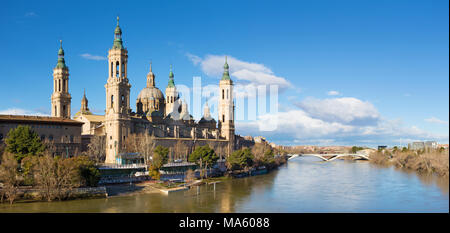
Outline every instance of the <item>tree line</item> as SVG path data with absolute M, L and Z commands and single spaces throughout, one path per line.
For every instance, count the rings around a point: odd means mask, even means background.
M 39 195 L 37 198 L 49 201 L 56 200 L 63 200 L 70 197 L 72 188 L 84 186 L 96 186 L 100 178 L 100 173 L 96 165 L 96 161 L 84 155 L 68 158 L 64 158 L 60 156 L 53 156 L 54 152 L 54 146 L 50 143 L 41 141 L 40 136 L 28 126 L 19 125 L 18 127 L 10 130 L 5 139 L 5 143 L 1 145 L 0 151 L 2 156 L 0 167 L 0 180 L 2 184 L 0 195 L 0 201 L 8 200 L 11 204 L 19 197 L 19 186 L 26 186 L 38 189 Z

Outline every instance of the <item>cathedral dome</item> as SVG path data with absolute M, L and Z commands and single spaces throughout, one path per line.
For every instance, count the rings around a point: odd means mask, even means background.
M 138 98 L 138 99 L 143 100 L 154 100 L 152 99 L 163 100 L 164 102 L 164 98 L 163 94 L 158 88 L 154 87 L 146 87 L 139 93 Z

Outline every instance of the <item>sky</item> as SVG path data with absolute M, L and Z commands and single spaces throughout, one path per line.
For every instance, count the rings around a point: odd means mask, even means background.
M 69 91 L 72 97 L 72 116 L 80 109 L 80 102 L 85 88 L 90 110 L 96 114 L 105 114 L 105 84 L 108 77 L 107 52 L 112 47 L 117 15 L 120 19 L 124 44 L 128 51 L 128 76 L 131 86 L 131 106 L 135 112 L 135 99 L 145 86 L 150 60 L 156 79 L 156 86 L 164 92 L 168 80 L 169 68 L 172 63 L 176 84 L 186 86 L 192 90 L 194 77 L 200 77 L 203 90 L 215 90 L 222 75 L 225 55 L 230 67 L 230 74 L 235 84 L 237 103 L 236 112 L 248 114 L 236 120 L 236 134 L 266 137 L 269 141 L 285 145 L 354 145 L 365 146 L 388 145 L 405 145 L 411 141 L 432 140 L 448 144 L 449 119 L 449 1 L 432 0 L 428 1 L 368 1 L 250 1 L 64 1 L 8 1 L 3 1 L 0 11 L 1 44 L 0 83 L 0 114 L 51 115 L 50 98 L 53 90 L 52 73 L 56 65 L 59 40 L 63 41 L 66 63 L 69 68 Z M 259 86 L 276 86 L 279 94 L 272 100 L 268 90 L 254 95 L 247 91 Z M 202 113 L 193 109 L 193 97 L 184 96 L 195 119 L 199 119 Z M 207 100 L 211 105 L 213 117 L 217 119 L 216 99 L 204 96 L 202 104 Z M 249 116 L 248 111 L 259 110 L 255 119 Z M 267 108 L 264 113 L 260 104 L 265 101 Z

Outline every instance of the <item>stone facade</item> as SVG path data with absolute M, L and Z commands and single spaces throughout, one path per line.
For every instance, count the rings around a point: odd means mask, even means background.
M 117 159 L 124 149 L 126 139 L 132 134 L 145 134 L 153 136 L 156 144 L 172 148 L 177 142 L 181 142 L 193 148 L 206 144 L 218 149 L 220 157 L 229 155 L 235 147 L 234 120 L 233 84 L 228 73 L 228 65 L 225 60 L 224 75 L 220 83 L 220 91 L 225 93 L 219 101 L 219 116 L 223 117 L 218 123 L 211 117 L 209 107 L 205 104 L 203 117 L 199 121 L 195 121 L 189 113 L 187 103 L 180 99 L 175 84 L 172 66 L 170 68 L 168 84 L 165 91 L 165 96 L 156 86 L 156 82 L 151 63 L 146 82 L 146 87 L 140 92 L 136 101 L 136 112 L 133 112 L 130 106 L 130 92 L 131 86 L 127 77 L 128 50 L 124 47 L 122 39 L 122 31 L 117 20 L 113 46 L 108 52 L 108 79 L 105 85 L 106 93 L 106 105 L 105 116 L 94 115 L 87 111 L 87 99 L 84 95 L 82 102 L 82 109 L 75 115 L 75 119 L 84 123 L 82 135 L 86 136 L 91 135 L 106 136 L 106 163 L 117 163 Z
M 83 124 L 81 122 L 65 118 L 53 117 L 30 116 L 10 115 L 0 115 L 0 143 L 5 139 L 9 131 L 20 125 L 30 126 L 32 130 L 36 132 L 40 136 L 42 141 L 49 142 L 55 146 L 54 151 L 55 155 L 67 156 L 71 157 L 78 154 L 76 153 L 81 151 L 81 128 Z

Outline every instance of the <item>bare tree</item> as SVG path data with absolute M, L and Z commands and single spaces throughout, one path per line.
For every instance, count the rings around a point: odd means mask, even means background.
M 42 196 L 49 201 L 53 199 L 55 195 L 55 186 L 56 186 L 54 177 L 55 171 L 54 159 L 48 154 L 43 155 L 45 156 L 39 158 L 37 162 L 36 166 L 34 166 L 35 171 L 33 172 L 35 176 L 35 181 L 39 189 Z
M 141 143 L 140 143 L 142 135 L 134 134 L 129 134 L 125 141 L 125 152 L 130 153 L 134 153 L 139 152 L 140 146 Z
M 4 153 L 2 157 L 2 162 L 0 166 L 0 179 L 3 183 L 2 194 L 1 200 L 3 201 L 3 197 L 4 195 L 9 201 L 11 205 L 18 196 L 18 187 L 21 182 L 24 179 L 18 171 L 18 163 L 13 154 L 9 153 Z
M 179 139 L 175 145 L 174 144 L 174 149 L 175 159 L 183 159 L 185 158 L 184 154 L 185 154 L 187 150 L 187 146 L 180 140 Z
M 185 182 L 188 183 L 193 182 L 195 179 L 195 172 L 191 169 L 189 169 L 186 173 Z
M 149 165 L 150 159 L 153 156 L 153 152 L 156 147 L 156 144 L 155 137 L 148 134 L 146 134 L 142 136 L 142 139 L 140 145 L 140 151 L 144 157 L 144 163 Z
M 68 197 L 71 190 L 76 186 L 74 180 L 76 176 L 76 171 L 75 164 L 69 159 L 58 158 L 54 158 L 48 153 L 38 159 L 37 163 L 34 167 L 35 171 L 34 172 L 36 184 L 40 191 L 43 198 L 50 201 L 56 198 L 60 200 L 64 199 Z
M 97 163 L 103 163 L 106 157 L 106 140 L 105 136 L 93 136 L 90 141 L 90 144 L 88 145 L 88 149 L 85 153 L 86 155 Z

